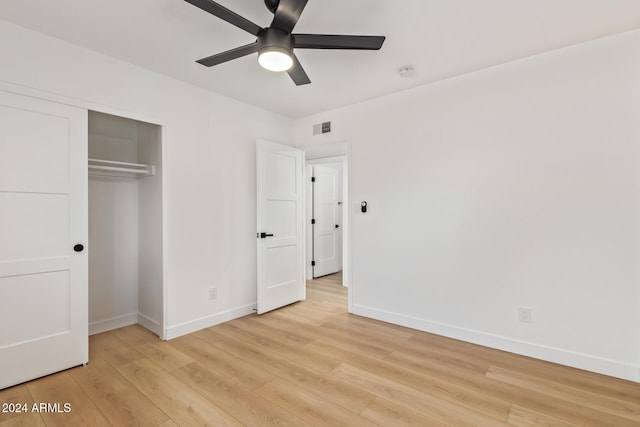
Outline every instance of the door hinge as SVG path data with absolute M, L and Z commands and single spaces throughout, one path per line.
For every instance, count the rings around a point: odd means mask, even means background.
M 315 219 L 311 219 L 311 224 L 314 225 L 315 225 L 316 221 Z
M 314 183 L 315 181 L 315 177 L 311 177 L 311 182 Z
M 311 265 L 314 266 L 315 266 L 316 262 L 315 261 L 311 261 Z

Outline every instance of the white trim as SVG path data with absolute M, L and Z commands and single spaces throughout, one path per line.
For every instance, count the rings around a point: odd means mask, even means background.
M 136 324 L 138 323 L 138 313 L 132 313 L 125 315 L 111 318 L 92 322 L 89 323 L 89 336 L 100 333 Z
M 256 305 L 257 304 L 253 303 L 228 310 L 176 325 L 167 328 L 166 333 L 166 339 L 168 340 L 219 324 L 254 313 Z
M 168 303 L 169 287 L 167 278 L 169 277 L 167 268 L 169 248 L 168 241 L 169 232 L 166 217 L 169 205 L 168 200 L 167 178 L 168 174 L 168 162 L 166 161 L 168 133 L 169 131 L 166 125 L 161 125 L 160 130 L 161 166 L 160 170 L 161 182 L 161 212 L 162 218 L 161 222 L 162 234 L 162 279 L 163 283 L 162 296 L 162 317 L 161 332 L 158 336 L 163 340 L 167 340 L 168 330 L 168 321 L 169 305 Z
M 136 112 L 122 109 L 107 105 L 99 104 L 86 100 L 67 96 L 27 86 L 0 80 L 0 90 L 21 95 L 57 103 L 76 107 L 131 119 L 148 123 L 162 126 L 162 122 L 155 118 Z
M 147 316 L 141 313 L 137 313 L 137 323 L 159 336 L 162 339 L 162 327 L 159 322 L 154 320 Z
M 361 305 L 352 304 L 350 312 L 354 314 L 394 324 L 467 342 L 568 366 L 615 377 L 640 383 L 640 366 L 572 351 L 510 338 L 423 319 Z
M 333 156 L 320 158 L 316 158 L 305 161 L 307 162 L 305 163 L 313 165 L 320 164 L 325 164 L 329 163 L 333 164 L 337 163 L 341 163 L 347 159 L 347 155 L 341 155 L 337 156 Z
M 343 243 L 343 254 L 346 253 L 345 265 L 343 268 L 343 284 L 347 283 L 348 291 L 347 296 L 348 300 L 347 309 L 349 313 L 353 313 L 354 307 L 354 295 L 353 266 L 353 203 L 352 178 L 352 146 L 351 137 L 346 140 L 347 147 L 346 164 L 346 173 L 343 177 L 343 185 L 346 191 L 345 206 L 346 210 L 346 214 L 343 218 L 345 221 L 345 231 L 346 239 Z
M 343 256 L 339 264 L 339 270 L 343 271 L 342 285 L 348 287 L 350 283 L 348 279 L 350 268 L 349 258 L 350 224 L 350 195 L 348 183 L 349 181 L 349 167 L 350 163 L 349 156 L 346 154 L 311 159 L 305 162 L 305 193 L 307 196 L 307 201 L 305 204 L 305 225 L 308 225 L 311 219 L 311 204 L 313 202 L 310 196 L 312 190 L 310 179 L 313 174 L 309 172 L 314 165 L 323 164 L 340 164 L 342 167 L 342 198 L 343 202 L 342 247 Z M 309 227 L 305 233 L 305 247 L 307 251 L 305 258 L 305 270 L 306 280 L 312 280 L 313 278 L 311 263 L 312 253 L 310 249 L 313 241 L 311 227 Z M 348 149 L 350 148 L 350 142 L 346 140 L 339 143 L 341 145 L 346 144 Z

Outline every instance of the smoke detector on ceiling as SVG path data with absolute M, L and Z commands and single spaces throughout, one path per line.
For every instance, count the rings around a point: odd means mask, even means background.
M 417 73 L 414 66 L 410 65 L 407 65 L 400 68 L 399 67 L 398 73 L 401 77 L 406 78 L 416 77 Z

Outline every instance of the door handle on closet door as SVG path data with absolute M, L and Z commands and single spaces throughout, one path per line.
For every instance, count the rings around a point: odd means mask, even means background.
M 263 232 L 260 233 L 260 238 L 265 239 L 263 238 L 275 236 L 272 234 L 270 234 Z
M 84 245 L 80 244 L 76 244 L 75 246 L 74 244 L 73 250 L 78 253 L 83 251 L 84 249 Z

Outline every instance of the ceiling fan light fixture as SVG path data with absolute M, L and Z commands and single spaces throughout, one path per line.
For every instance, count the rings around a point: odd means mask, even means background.
M 289 70 L 293 64 L 293 60 L 291 54 L 287 49 L 276 46 L 268 46 L 259 51 L 258 61 L 261 66 L 269 71 L 280 72 Z

